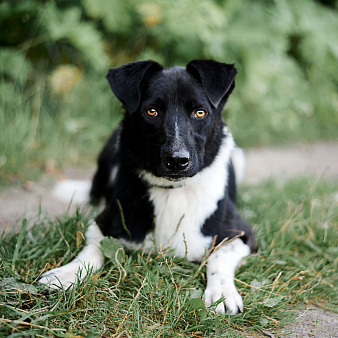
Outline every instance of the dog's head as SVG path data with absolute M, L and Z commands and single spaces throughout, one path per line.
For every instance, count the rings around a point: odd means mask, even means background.
M 134 62 L 118 68 L 110 69 L 107 78 L 112 90 L 116 96 L 123 104 L 126 110 L 121 146 L 129 156 L 128 161 L 134 162 L 139 169 L 150 177 L 156 178 L 159 185 L 169 186 L 193 176 L 201 170 L 211 164 L 218 151 L 223 138 L 223 130 L 224 124 L 221 114 L 225 103 L 234 88 L 234 80 L 237 72 L 234 66 L 209 60 L 194 60 L 188 64 L 186 68 L 180 67 L 165 69 L 160 65 L 153 61 Z

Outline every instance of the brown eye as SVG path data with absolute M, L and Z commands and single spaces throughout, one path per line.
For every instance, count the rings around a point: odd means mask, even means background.
M 195 112 L 195 116 L 198 118 L 202 118 L 206 116 L 207 115 L 206 111 L 205 111 L 201 109 L 200 109 Z
M 154 109 L 148 109 L 147 112 L 148 115 L 152 117 L 156 117 L 158 114 L 158 112 Z

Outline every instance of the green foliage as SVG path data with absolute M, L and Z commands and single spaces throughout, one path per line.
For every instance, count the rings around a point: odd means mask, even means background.
M 101 250 L 104 256 L 105 257 L 111 260 L 113 260 L 116 258 L 118 261 L 120 257 L 122 256 L 118 257 L 120 251 L 123 247 L 122 243 L 117 239 L 113 237 L 105 237 L 101 242 Z
M 64 1 L 17 0 L 13 2 L 0 2 L 0 119 L 3 136 L 1 141 L 0 170 L 17 174 L 18 164 L 11 165 L 10 154 L 13 150 L 23 160 L 15 159 L 16 163 L 26 164 L 30 160 L 39 161 L 32 154 L 56 154 L 48 156 L 59 164 L 60 160 L 58 153 L 71 148 L 64 157 L 76 163 L 76 157 L 85 155 L 81 150 L 82 138 L 90 140 L 97 153 L 104 138 L 101 131 L 99 136 L 93 136 L 93 131 L 85 127 L 95 115 L 94 124 L 101 124 L 104 130 L 111 118 L 116 120 L 110 126 L 115 126 L 118 119 L 110 116 L 120 105 L 112 100 L 104 77 L 108 68 L 132 61 L 152 58 L 167 66 L 184 65 L 192 59 L 201 58 L 211 58 L 230 63 L 235 63 L 239 71 L 236 82 L 236 89 L 229 101 L 225 116 L 239 144 L 243 146 L 288 142 L 299 140 L 313 141 L 322 138 L 336 138 L 338 121 L 338 97 L 336 70 L 338 55 L 338 19 L 336 7 L 332 1 L 330 7 L 313 0 L 273 0 L 269 1 L 201 0 L 174 1 L 170 0 L 80 0 Z M 57 90 L 53 84 L 58 70 L 66 66 L 73 66 L 78 77 L 69 86 L 61 85 L 66 81 L 65 74 L 61 79 Z M 47 140 L 59 140 L 61 149 L 35 141 L 35 131 Z M 13 146 L 4 145 L 5 139 L 13 140 Z M 71 128 L 73 133 L 72 137 L 65 136 Z M 25 154 L 18 146 L 24 143 Z M 65 118 L 76 122 L 66 124 Z M 18 141 L 14 140 L 14 135 L 18 135 Z M 7 169 L 2 168 L 5 160 Z M 62 95 L 55 95 L 61 89 Z M 17 129 L 20 120 L 23 125 Z M 90 97 L 90 102 L 84 103 Z
M 321 305 L 338 312 L 336 289 L 337 278 L 335 269 L 338 246 L 336 234 L 338 230 L 337 181 L 328 184 L 310 179 L 300 179 L 282 183 L 269 181 L 258 186 L 243 188 L 240 211 L 251 223 L 255 229 L 259 243 L 259 252 L 246 258 L 236 274 L 236 282 L 244 302 L 244 312 L 235 316 L 214 314 L 213 307 L 207 308 L 201 298 L 206 284 L 205 269 L 194 263 L 166 254 L 150 255 L 141 251 L 118 255 L 120 244 L 110 238 L 105 239 L 101 247 L 108 258 L 102 269 L 67 292 L 48 292 L 35 283 L 43 272 L 71 261 L 83 246 L 87 224 L 94 215 L 79 209 L 74 215 L 65 215 L 53 221 L 40 214 L 40 221 L 32 227 L 27 227 L 27 220 L 22 220 L 21 232 L 0 237 L 0 336 L 44 335 L 65 336 L 76 335 L 111 336 L 115 334 L 123 336 L 170 337 L 239 337 L 239 331 L 245 336 L 250 337 L 268 329 L 278 336 L 278 329 L 285 323 L 290 323 L 298 304 L 310 304 Z
M 44 7 L 44 11 L 43 15 L 46 23 L 46 31 L 50 41 L 59 41 L 64 39 L 82 55 L 85 61 L 99 71 L 105 72 L 109 64 L 109 60 L 107 55 L 104 51 L 104 43 L 102 37 L 102 33 L 97 30 L 94 23 L 82 20 L 83 13 L 80 7 L 73 7 L 62 10 L 58 9 L 55 3 L 49 2 Z
M 27 80 L 29 75 L 32 70 L 31 64 L 24 58 L 23 54 L 11 48 L 5 49 L 0 49 L 0 59 L 1 73 L 8 78 L 7 84 L 15 84 L 17 83 L 22 86 Z M 2 100 L 5 100 L 9 93 L 0 93 L 3 95 Z

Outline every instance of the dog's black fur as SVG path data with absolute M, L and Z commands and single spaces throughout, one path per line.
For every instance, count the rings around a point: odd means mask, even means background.
M 98 169 L 94 177 L 90 195 L 93 204 L 97 204 L 104 197 L 106 204 L 104 211 L 97 217 L 96 221 L 104 235 L 138 242 L 142 242 L 147 234 L 154 230 L 154 207 L 149 198 L 149 189 L 154 186 L 161 186 L 161 182 L 143 179 L 142 173 L 147 172 L 153 177 L 163 179 L 166 183 L 163 189 L 175 189 L 188 178 L 193 177 L 212 164 L 219 151 L 224 138 L 224 122 L 222 116 L 222 111 L 227 100 L 236 85 L 234 81 L 237 71 L 233 65 L 206 60 L 194 60 L 188 64 L 186 68 L 176 67 L 165 69 L 157 63 L 152 61 L 135 62 L 109 71 L 107 78 L 113 92 L 123 104 L 126 112 L 122 125 L 110 138 L 100 155 L 98 161 Z M 236 210 L 236 185 L 233 164 L 228 162 L 228 181 L 224 189 L 224 197 L 218 201 L 217 207 L 213 214 L 205 220 L 200 232 L 206 236 L 217 236 L 216 245 L 226 237 L 231 238 L 238 234 L 238 229 L 246 232 L 241 239 L 253 250 L 257 249 L 252 231 L 245 221 L 241 219 Z M 207 114 L 203 118 L 195 115 L 198 110 L 204 110 Z M 149 116 L 149 110 L 156 111 L 157 116 Z
M 105 209 L 96 219 L 91 221 L 86 233 L 86 245 L 72 262 L 44 273 L 38 281 L 55 289 L 66 289 L 102 267 L 104 262 L 104 257 L 100 249 L 100 243 L 104 236 L 113 236 L 119 239 L 126 249 L 141 249 L 152 253 L 159 248 L 161 253 L 169 248 L 171 253 L 192 260 L 202 260 L 209 249 L 206 273 L 207 283 L 204 294 L 205 304 L 210 307 L 223 296 L 223 301 L 216 305 L 215 311 L 219 313 L 243 311 L 243 302 L 234 284 L 235 270 L 241 260 L 256 248 L 253 232 L 236 212 L 236 183 L 234 167 L 231 162 L 231 156 L 236 153 L 233 139 L 222 118 L 222 110 L 234 87 L 234 79 L 237 72 L 233 65 L 210 61 L 195 60 L 189 63 L 186 68 L 176 67 L 165 69 L 154 61 L 135 62 L 109 71 L 107 78 L 112 90 L 125 107 L 126 113 L 120 128 L 112 135 L 99 157 L 98 168 L 93 180 L 90 196 L 94 205 L 105 199 Z M 76 191 L 77 184 L 70 182 L 71 190 Z M 67 195 L 67 190 L 60 184 L 62 195 Z

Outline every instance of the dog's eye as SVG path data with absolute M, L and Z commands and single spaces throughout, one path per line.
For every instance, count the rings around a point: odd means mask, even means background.
M 148 115 L 152 117 L 156 117 L 158 114 L 158 112 L 154 109 L 148 109 L 147 112 Z
M 195 117 L 200 118 L 204 118 L 207 114 L 205 110 L 200 109 L 195 112 Z

